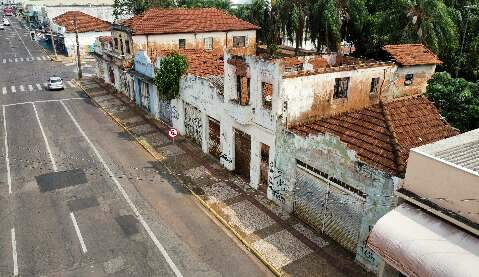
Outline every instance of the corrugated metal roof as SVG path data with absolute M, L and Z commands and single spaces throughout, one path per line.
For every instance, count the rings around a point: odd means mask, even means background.
M 478 140 L 460 145 L 435 153 L 437 157 L 447 161 L 461 166 L 468 169 L 475 171 L 479 173 L 479 137 Z

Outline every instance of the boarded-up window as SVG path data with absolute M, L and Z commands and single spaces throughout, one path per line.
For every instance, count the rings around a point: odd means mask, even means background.
M 209 38 L 204 38 L 204 48 L 207 49 L 212 49 L 213 47 L 213 38 L 211 37 L 207 37 Z
M 379 86 L 379 82 L 380 78 L 372 78 L 371 81 L 370 94 L 373 95 L 377 95 L 378 93 Z
M 273 88 L 272 84 L 264 82 L 262 82 L 262 99 L 263 107 L 267 109 L 271 109 L 272 107 L 272 98 Z
M 181 49 L 185 49 L 186 47 L 186 39 L 179 39 L 179 48 Z
M 346 78 L 336 78 L 335 81 L 334 94 L 333 98 L 336 99 L 347 98 L 348 96 L 348 91 L 350 78 L 348 77 L 344 77 Z
M 246 37 L 244 36 L 234 36 L 233 39 L 233 47 L 237 48 L 244 47 L 245 47 L 246 43 Z

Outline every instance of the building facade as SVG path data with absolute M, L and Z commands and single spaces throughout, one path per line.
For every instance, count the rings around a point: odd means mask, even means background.
M 393 45 L 385 47 L 386 61 L 364 60 L 336 54 L 275 58 L 265 56 L 251 55 L 247 47 L 230 47 L 226 33 L 221 53 L 216 49 L 205 49 L 202 32 L 164 34 L 146 37 L 133 29 L 141 27 L 148 31 L 144 15 L 115 26 L 110 38 L 102 40 L 103 50 L 98 60 L 102 78 L 120 91 L 127 91 L 120 85 L 123 73 L 130 76 L 126 83 L 132 92 L 124 92 L 151 116 L 173 127 L 219 161 L 225 168 L 238 174 L 253 188 L 265 192 L 269 198 L 320 232 L 326 234 L 355 255 L 357 261 L 370 271 L 379 272 L 384 264 L 383 259 L 368 247 L 366 243 L 370 231 L 378 220 L 398 204 L 394 193 L 403 179 L 409 153 L 409 149 L 454 135 L 458 132 L 444 122 L 432 103 L 423 96 L 427 82 L 440 62 L 435 55 L 422 45 Z M 189 65 L 187 74 L 180 79 L 180 93 L 178 98 L 170 101 L 161 101 L 162 96 L 152 83 L 155 68 L 160 68 L 162 58 L 173 50 L 186 57 Z M 153 23 L 156 28 L 172 28 Z
M 111 30 L 111 24 L 108 22 L 81 12 L 75 11 L 69 11 L 52 19 L 50 26 L 55 33 L 57 40 L 61 45 L 57 45 L 57 47 L 64 50 L 66 55 L 71 56 L 76 56 L 76 30 L 78 33 L 80 55 L 85 55 L 94 52 L 94 46 L 96 39 L 100 36 L 106 36 L 110 34 Z M 76 27 L 74 22 L 76 19 Z

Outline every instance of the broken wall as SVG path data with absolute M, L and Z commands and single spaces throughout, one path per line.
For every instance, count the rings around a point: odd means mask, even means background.
M 436 65 L 418 65 L 414 66 L 397 66 L 394 74 L 392 77 L 393 82 L 383 94 L 383 99 L 387 99 L 387 100 L 400 97 L 421 94 L 425 93 L 427 87 L 427 83 L 429 79 L 431 79 L 435 71 Z M 408 85 L 406 82 L 406 74 L 413 74 L 413 78 L 412 83 Z
M 298 77 L 289 77 L 283 79 L 282 90 L 284 104 L 287 108 L 286 114 L 288 125 L 310 119 L 323 117 L 361 108 L 377 103 L 379 99 L 378 94 L 370 94 L 371 84 L 372 78 L 380 78 L 379 84 L 380 90 L 386 88 L 392 78 L 393 70 L 393 66 L 378 66 L 353 70 L 322 73 Z M 350 77 L 349 82 L 347 98 L 342 98 L 334 99 L 335 79 Z
M 365 193 L 364 212 L 360 221 L 360 227 L 357 247 L 355 251 L 356 260 L 370 271 L 377 272 L 382 260 L 371 250 L 365 246 L 369 232 L 380 217 L 385 214 L 395 206 L 394 190 L 398 183 L 399 179 L 365 164 L 358 160 L 356 153 L 334 136 L 327 134 L 312 135 L 307 138 L 295 135 L 286 130 L 279 130 L 276 134 L 276 153 L 268 180 L 268 197 L 289 211 L 293 212 L 297 195 L 295 195 L 300 188 L 296 187 L 301 184 L 298 179 L 297 170 L 298 160 L 328 175 L 330 179 L 338 180 L 349 186 L 350 190 Z M 340 207 L 344 206 L 345 211 L 356 209 L 355 204 L 350 202 L 341 203 Z M 335 217 L 332 212 L 333 220 L 343 220 L 339 216 Z M 321 212 L 319 207 L 317 213 Z M 320 186 L 319 182 L 315 187 Z

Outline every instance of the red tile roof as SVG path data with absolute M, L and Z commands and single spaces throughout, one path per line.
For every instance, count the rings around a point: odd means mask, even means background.
M 59 25 L 65 27 L 67 32 L 74 32 L 75 30 L 73 21 L 76 16 L 77 19 L 77 28 L 79 33 L 88 32 L 102 32 L 111 30 L 111 23 L 81 12 L 77 11 L 70 11 L 53 18 L 54 22 Z
M 440 64 L 442 63 L 434 53 L 422 44 L 402 44 L 398 45 L 386 45 L 382 48 L 399 64 L 402 65 L 421 65 Z
M 374 167 L 400 177 L 404 174 L 410 149 L 416 147 L 443 139 L 459 133 L 442 120 L 433 103 L 423 96 L 403 98 L 386 103 L 374 105 L 360 110 L 317 120 L 296 126 L 290 129 L 295 133 L 302 136 L 317 133 L 329 133 L 337 136 L 357 153 L 361 161 Z
M 159 9 L 152 8 L 146 11 L 142 14 L 123 21 L 118 23 L 131 28 L 134 34 L 157 34 L 180 33 L 215 32 L 220 31 L 256 30 L 260 28 L 250 23 L 237 18 L 222 10 L 211 8 L 181 8 Z
M 186 57 L 188 61 L 188 68 L 187 73 L 192 75 L 201 77 L 218 76 L 224 77 L 224 59 L 223 55 L 213 51 L 209 51 L 201 49 L 182 49 L 178 50 L 160 50 L 151 56 L 151 60 L 154 61 L 158 57 L 165 56 L 169 53 L 176 52 Z

